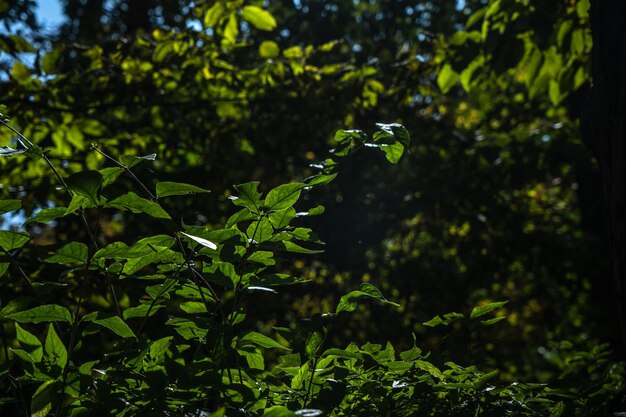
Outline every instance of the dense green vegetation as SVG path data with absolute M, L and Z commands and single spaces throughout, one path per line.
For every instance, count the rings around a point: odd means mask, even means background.
M 626 245 L 623 218 L 621 111 L 626 102 L 620 76 L 624 8 L 611 1 L 590 6 L 588 0 L 431 2 L 302 0 L 297 2 L 145 0 L 64 0 L 65 24 L 53 29 L 40 27 L 32 0 L 0 0 L 0 366 L 0 414 L 23 416 L 380 416 L 524 416 L 595 416 L 626 409 L 624 283 Z

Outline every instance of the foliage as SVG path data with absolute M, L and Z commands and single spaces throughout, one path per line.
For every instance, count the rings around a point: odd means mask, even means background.
M 367 2 L 311 0 L 296 2 L 219 1 L 215 2 L 96 0 L 65 0 L 66 23 L 51 33 L 39 32 L 31 1 L 0 0 L 0 18 L 10 34 L 0 34 L 0 111 L 13 117 L 0 132 L 0 172 L 2 221 L 0 266 L 5 350 L 1 374 L 13 410 L 69 411 L 69 401 L 132 414 L 124 400 L 141 408 L 142 413 L 211 411 L 231 415 L 242 407 L 255 414 L 286 415 L 322 412 L 349 415 L 592 414 L 618 408 L 623 375 L 604 341 L 613 342 L 610 290 L 602 285 L 606 262 L 596 162 L 580 140 L 577 120 L 586 109 L 578 94 L 589 82 L 590 35 L 586 1 Z M 380 120 L 388 120 L 370 138 L 354 126 L 369 126 Z M 329 146 L 335 147 L 332 157 L 316 164 Z M 364 308 L 361 300 L 381 300 Z

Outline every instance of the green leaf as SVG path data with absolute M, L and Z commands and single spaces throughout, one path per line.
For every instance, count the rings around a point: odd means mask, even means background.
M 203 302 L 195 301 L 189 301 L 181 303 L 179 307 L 185 312 L 189 314 L 205 313 L 208 311 L 206 306 Z
M 405 148 L 401 143 L 397 142 L 398 143 L 380 145 L 379 149 L 384 152 L 386 158 L 389 162 L 393 164 L 397 164 L 401 158 L 404 152 Z
M 31 223 L 35 222 L 40 223 L 47 223 L 56 219 L 71 214 L 68 212 L 68 208 L 64 207 L 55 207 L 51 208 L 43 209 L 38 212 L 32 217 L 27 220 L 26 223 Z
M 289 184 L 284 184 L 277 187 L 268 192 L 265 201 L 265 206 L 272 210 L 284 210 L 294 205 L 299 198 L 302 190 L 307 185 L 300 183 L 291 183 Z
M 22 83 L 30 79 L 30 70 L 21 62 L 17 61 L 16 63 L 15 61 L 11 70 L 11 77 L 18 81 L 18 82 Z
M 280 49 L 277 43 L 272 41 L 263 41 L 259 47 L 259 55 L 263 58 L 276 58 L 280 53 Z
M 307 339 L 305 346 L 305 352 L 308 358 L 311 358 L 315 356 L 322 345 L 324 341 L 326 334 L 326 328 L 321 328 L 323 329 L 318 329 L 312 332 Z
M 21 200 L 8 199 L 6 200 L 0 200 L 0 215 L 5 214 L 5 213 L 17 210 L 21 208 Z
M 288 252 L 294 253 L 307 254 L 314 254 L 323 253 L 324 251 L 325 250 L 315 249 L 311 249 L 305 248 L 291 241 L 285 241 L 281 242 L 284 247 L 284 250 Z
M 366 134 L 361 130 L 339 130 L 335 132 L 334 140 L 340 143 L 349 141 L 354 140 L 360 143 L 364 143 L 367 138 Z
M 241 11 L 243 19 L 250 23 L 255 27 L 260 30 L 269 31 L 274 29 L 277 24 L 273 16 L 267 11 L 255 6 L 248 5 L 243 7 Z
M 255 242 L 259 243 L 264 242 L 270 239 L 274 233 L 274 230 L 270 221 L 265 216 L 261 220 L 257 221 L 251 223 L 247 229 L 246 233 L 247 237 Z
M 72 318 L 71 313 L 64 307 L 57 305 L 44 305 L 27 310 L 9 314 L 3 315 L 1 317 L 21 323 L 37 323 L 58 321 L 71 322 Z
M 57 251 L 54 255 L 46 259 L 46 262 L 68 265 L 77 265 L 86 264 L 88 257 L 88 248 L 85 244 L 77 242 L 70 242 Z
M 552 409 L 551 413 L 550 413 L 549 417 L 560 417 L 562 416 L 565 409 L 565 404 L 563 401 L 559 401 Z M 617 416 L 620 413 L 616 413 Z
M 459 75 L 453 70 L 451 64 L 445 64 L 441 69 L 438 75 L 437 79 L 437 83 L 439 87 L 443 94 L 446 94 L 451 88 L 455 86 L 459 79 Z
M 239 195 L 237 196 L 231 196 L 230 198 L 235 205 L 245 207 L 252 211 L 252 212 L 257 213 L 260 211 L 261 200 L 260 199 L 261 195 L 258 191 L 259 182 L 255 181 L 237 185 L 233 187 L 238 191 Z
M 484 326 L 489 326 L 497 323 L 507 318 L 504 316 L 499 316 L 494 318 L 486 320 L 482 320 L 480 323 Z
M 8 255 L 0 254 L 0 278 L 6 273 L 9 268 L 11 263 L 11 259 Z
M 15 324 L 16 332 L 16 337 L 20 345 L 30 356 L 35 362 L 39 362 L 43 357 L 43 348 L 41 343 L 37 337 L 24 329 L 16 322 Z
M 268 217 L 270 224 L 276 229 L 280 229 L 284 228 L 289 225 L 292 219 L 296 218 L 296 212 L 291 206 L 286 209 L 271 212 Z
M 307 180 L 306 185 L 308 187 L 323 185 L 329 183 L 336 178 L 337 174 L 333 174 L 328 175 L 322 174 L 320 174 L 312 177 Z
M 407 129 L 402 125 L 398 123 L 391 123 L 387 124 L 381 123 L 376 123 L 377 128 L 386 134 L 391 136 L 394 140 L 400 143 L 405 146 L 409 146 L 410 142 L 410 135 Z
M 48 330 L 45 342 L 44 349 L 45 354 L 49 361 L 57 365 L 63 369 L 66 366 L 68 357 L 67 350 L 59 337 L 56 332 L 52 323 L 49 323 Z
M 481 306 L 474 307 L 470 315 L 470 319 L 474 319 L 482 316 L 492 311 L 501 307 L 507 303 L 509 301 L 502 301 L 498 302 L 494 302 Z
M 68 177 L 66 180 L 68 187 L 72 192 L 87 199 L 91 203 L 97 206 L 100 202 L 100 194 L 103 182 L 103 177 L 101 173 L 97 171 L 82 171 Z
M 241 346 L 245 346 L 246 344 L 250 344 L 258 346 L 265 348 L 276 348 L 280 349 L 289 350 L 289 349 L 283 346 L 276 341 L 262 334 L 255 332 L 249 332 L 239 338 L 238 343 Z
M 239 32 L 239 27 L 237 17 L 234 13 L 231 13 L 224 28 L 223 35 L 225 41 L 231 44 L 235 43 L 237 37 Z
M 456 320 L 461 319 L 465 317 L 462 313 L 453 312 L 442 315 L 444 316 L 439 315 L 430 320 L 421 324 L 431 327 L 435 327 L 439 325 L 448 325 Z
M 135 338 L 136 336 L 127 324 L 118 316 L 112 316 L 107 318 L 101 319 L 96 319 L 92 322 L 107 329 L 124 338 Z
M 128 210 L 134 213 L 143 213 L 158 219 L 172 219 L 169 215 L 159 204 L 140 197 L 133 192 L 129 192 L 106 203 L 106 207 L 111 207 Z
M 208 27 L 212 27 L 216 26 L 220 19 L 223 13 L 224 9 L 224 5 L 218 1 L 211 7 L 207 11 L 204 17 L 204 24 Z
M 211 191 L 192 185 L 183 183 L 173 182 L 160 182 L 156 184 L 156 194 L 158 198 L 177 195 L 185 195 L 203 193 L 208 193 Z
M 440 370 L 437 367 L 430 363 L 422 360 L 417 360 L 413 362 L 415 368 L 425 371 L 434 376 L 440 379 L 444 379 L 444 376 Z
M 247 261 L 261 264 L 267 266 L 275 265 L 276 263 L 273 252 L 267 251 L 256 251 L 247 258 Z
M 272 407 L 265 409 L 262 415 L 264 417 L 298 417 L 297 414 L 282 406 L 272 406 Z
M 127 168 L 131 168 L 140 163 L 144 161 L 152 161 L 156 160 L 156 153 L 143 156 L 123 155 L 119 158 L 121 163 Z
M 0 248 L 8 252 L 9 251 L 20 248 L 26 244 L 30 239 L 30 234 L 23 232 L 15 232 L 11 231 L 1 230 L 0 233 Z
M 48 380 L 38 387 L 33 395 L 30 406 L 31 410 L 31 417 L 46 417 L 52 409 L 53 403 L 57 397 L 60 383 L 60 381 L 54 380 Z
M 124 171 L 124 169 L 120 167 L 110 167 L 99 170 L 103 178 L 102 186 L 103 188 L 115 182 L 115 181 Z
M 373 285 L 365 282 L 358 291 L 353 291 L 341 297 L 341 298 L 336 309 L 336 313 L 344 312 L 351 312 L 356 310 L 359 300 L 366 298 L 370 298 L 378 300 L 384 303 L 399 306 L 399 304 L 391 302 L 385 299 L 381 292 Z
M 142 317 L 149 317 L 153 315 L 160 309 L 164 307 L 164 305 L 158 304 L 145 303 L 139 305 L 135 307 L 129 307 L 123 311 L 123 319 L 126 320 L 133 318 Z

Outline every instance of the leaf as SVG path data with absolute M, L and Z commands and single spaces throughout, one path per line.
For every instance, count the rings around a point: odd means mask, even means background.
M 35 215 L 27 220 L 26 223 L 31 223 L 35 222 L 40 223 L 47 223 L 56 219 L 71 214 L 68 212 L 68 208 L 64 207 L 52 207 L 54 208 L 49 208 L 38 211 Z
M 364 298 L 370 298 L 378 300 L 382 302 L 396 306 L 400 306 L 398 304 L 386 300 L 380 291 L 373 285 L 365 282 L 358 291 L 353 291 L 341 297 L 341 298 L 336 309 L 336 313 L 344 312 L 351 312 L 357 309 L 358 301 Z
M 1 317 L 21 323 L 37 323 L 59 321 L 70 322 L 72 321 L 72 317 L 69 311 L 64 307 L 52 304 L 53 305 L 44 305 L 27 310 L 9 314 L 3 315 Z
M 156 160 L 156 153 L 143 156 L 123 155 L 119 158 L 120 162 L 127 168 L 131 168 L 140 163 L 147 160 L 152 161 Z
M 459 75 L 453 70 L 451 65 L 447 63 L 441 69 L 438 75 L 437 80 L 437 84 L 442 92 L 444 95 L 457 83 L 459 79 Z
M 234 44 L 239 32 L 239 27 L 237 17 L 234 13 L 231 13 L 225 26 L 223 33 L 224 40 L 228 43 Z
M 238 343 L 242 346 L 249 344 L 259 346 L 265 348 L 276 348 L 280 349 L 289 350 L 289 349 L 283 346 L 276 341 L 262 334 L 255 332 L 249 332 L 239 338 Z
M 159 204 L 140 197 L 133 192 L 129 192 L 106 203 L 106 207 L 112 207 L 120 209 L 127 209 L 134 213 L 143 213 L 158 219 L 172 219 L 169 215 Z
M 391 123 L 387 124 L 381 123 L 376 123 L 376 126 L 383 132 L 387 134 L 392 136 L 394 140 L 400 143 L 405 146 L 409 146 L 410 142 L 410 135 L 407 129 L 402 125 L 398 123 Z
M 88 257 L 88 248 L 85 244 L 77 242 L 70 242 L 57 251 L 54 255 L 46 259 L 46 262 L 51 263 L 55 263 L 67 265 L 75 265 L 86 264 Z
M 379 149 L 384 152 L 386 158 L 389 162 L 393 164 L 397 164 L 401 158 L 404 152 L 405 148 L 401 143 L 397 142 L 392 144 L 386 145 L 387 144 L 380 145 Z
M 442 315 L 444 316 L 439 315 L 430 320 L 421 324 L 431 327 L 435 327 L 439 325 L 448 325 L 458 319 L 461 319 L 465 317 L 462 313 L 453 312 Z
M 480 323 L 484 326 L 489 326 L 497 323 L 507 318 L 504 316 L 499 316 L 494 318 L 486 320 L 482 320 Z
M 15 324 L 16 332 L 16 337 L 21 346 L 30 356 L 36 363 L 42 360 L 43 354 L 43 348 L 41 343 L 37 337 L 24 329 L 16 322 Z
M 48 380 L 38 387 L 33 396 L 31 402 L 31 417 L 44 417 L 48 415 L 52 408 L 54 400 L 57 396 L 60 382 L 56 380 Z
M 21 208 L 21 200 L 8 199 L 6 200 L 0 200 L 0 215 L 5 214 L 5 213 L 17 210 Z
M 444 377 L 442 373 L 437 367 L 430 363 L 422 360 L 417 360 L 413 362 L 413 363 L 416 368 L 425 371 L 434 376 L 440 379 L 443 379 Z
M 30 79 L 30 71 L 22 62 L 16 61 L 13 65 L 11 72 L 11 77 L 18 81 L 18 82 L 22 83 Z
M 265 216 L 258 221 L 252 222 L 247 229 L 246 234 L 248 238 L 255 242 L 259 243 L 264 242 L 270 239 L 274 233 L 274 230 L 270 221 Z
M 2 230 L 0 230 L 0 248 L 7 252 L 16 249 L 20 248 L 26 244 L 30 239 L 30 234 L 23 232 L 17 232 Z
M 224 9 L 224 5 L 218 1 L 211 7 L 207 11 L 204 17 L 204 24 L 208 27 L 212 27 L 216 26 L 220 19 L 223 13 Z
M 263 41 L 259 47 L 259 55 L 263 58 L 276 58 L 280 53 L 280 49 L 277 43 L 272 41 Z
M 196 186 L 184 183 L 172 182 L 160 182 L 156 184 L 156 194 L 158 198 L 176 195 L 185 195 L 203 193 L 209 193 L 210 191 Z
M 261 193 L 258 192 L 258 188 L 259 182 L 255 181 L 237 185 L 233 187 L 238 191 L 239 195 L 236 197 L 231 197 L 231 199 L 235 205 L 245 207 L 255 213 L 259 212 L 261 201 L 260 202 Z
M 135 334 L 132 331 L 128 325 L 118 316 L 112 316 L 107 318 L 101 319 L 96 319 L 92 322 L 107 329 L 124 338 L 136 338 Z
M 164 305 L 158 304 L 151 305 L 151 303 L 145 303 L 139 305 L 135 307 L 129 307 L 123 311 L 123 319 L 126 320 L 133 318 L 151 316 L 155 314 L 158 310 L 164 307 Z
M 52 323 L 49 323 L 48 330 L 45 342 L 44 349 L 45 354 L 49 361 L 57 365 L 63 369 L 66 366 L 68 358 L 67 350 L 59 337 L 56 332 Z
M 340 143 L 345 142 L 351 140 L 355 140 L 360 143 L 364 143 L 367 138 L 366 134 L 361 130 L 339 130 L 335 132 L 334 140 Z
M 262 415 L 262 417 L 298 417 L 294 412 L 282 406 L 272 406 L 272 407 L 265 409 Z
M 550 417 L 560 417 L 562 416 L 565 409 L 565 404 L 563 401 L 559 401 L 553 408 L 549 416 Z M 615 413 L 615 415 L 619 415 L 621 413 Z
M 255 6 L 248 5 L 243 7 L 241 11 L 243 19 L 250 23 L 255 27 L 260 30 L 269 31 L 275 29 L 277 24 L 273 16 L 267 11 Z
M 103 188 L 115 182 L 115 181 L 124 171 L 124 169 L 120 167 L 110 167 L 99 170 L 103 178 L 102 186 Z
M 496 309 L 501 307 L 507 303 L 509 301 L 501 301 L 499 302 L 495 302 L 491 303 L 481 306 L 474 307 L 470 315 L 470 319 L 474 319 L 484 315 Z
M 292 219 L 296 217 L 296 212 L 293 207 L 289 207 L 283 210 L 275 211 L 271 212 L 268 217 L 270 224 L 276 229 L 280 229 L 284 228 L 289 225 Z
M 183 235 L 196 242 L 205 247 L 207 247 L 214 250 L 217 249 L 217 245 L 214 243 L 206 239 L 192 235 L 188 234 L 184 232 L 179 232 Z
M 97 171 L 82 171 L 67 177 L 66 182 L 69 189 L 74 193 L 85 198 L 94 205 L 99 205 L 100 201 L 100 194 L 103 182 L 103 177 L 101 173 Z
M 306 187 L 306 185 L 301 183 L 290 183 L 281 185 L 269 191 L 265 199 L 265 206 L 272 210 L 283 210 L 294 205 L 300 196 L 302 189 Z
M 181 303 L 179 307 L 185 312 L 189 314 L 205 313 L 208 311 L 205 304 L 203 302 L 195 301 L 189 301 Z
M 322 253 L 325 251 L 323 250 L 315 249 L 311 249 L 305 248 L 291 241 L 283 241 L 285 242 L 280 242 L 283 244 L 285 251 L 293 253 L 310 254 L 315 254 Z

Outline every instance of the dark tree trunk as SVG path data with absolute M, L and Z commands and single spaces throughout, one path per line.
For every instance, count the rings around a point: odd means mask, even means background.
M 620 332 L 621 340 L 620 356 L 626 356 L 626 2 L 622 0 L 596 0 L 592 2 L 590 13 L 593 41 L 592 66 L 591 118 L 590 125 L 582 130 L 585 141 L 591 145 L 599 162 L 602 178 L 607 219 L 612 278 L 607 284 L 612 286 L 616 305 L 616 329 Z

